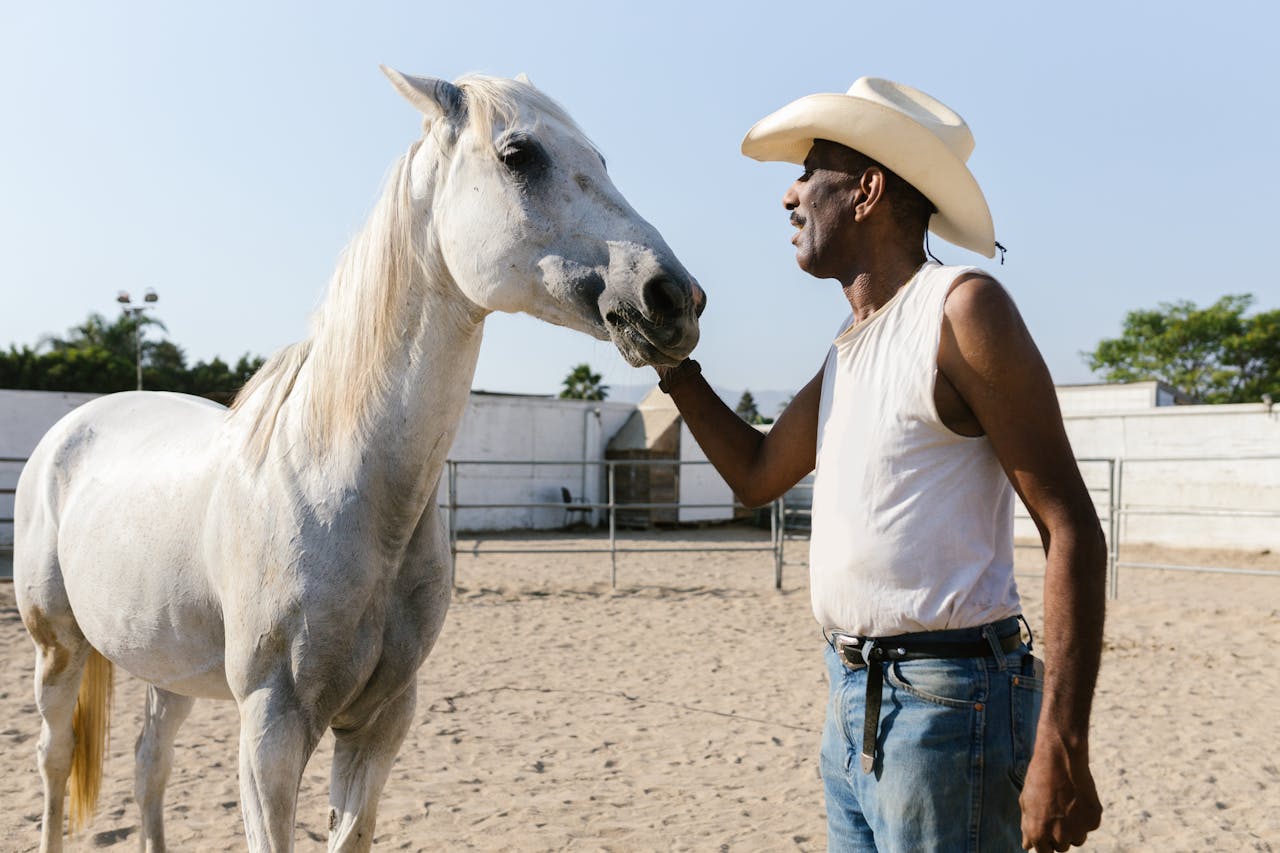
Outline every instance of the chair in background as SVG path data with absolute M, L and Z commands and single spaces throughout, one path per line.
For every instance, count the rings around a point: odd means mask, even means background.
M 579 502 L 575 502 L 571 493 L 567 487 L 561 486 L 561 492 L 562 500 L 565 506 L 565 517 L 564 526 L 569 527 L 572 523 L 572 518 L 575 513 L 580 514 L 582 523 L 589 523 L 592 507 L 583 505 Z

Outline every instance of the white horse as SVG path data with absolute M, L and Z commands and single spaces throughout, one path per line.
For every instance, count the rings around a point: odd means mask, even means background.
M 385 70 L 399 92 L 424 114 L 424 134 L 397 163 L 366 226 L 344 253 L 307 340 L 277 353 L 227 409 L 197 398 L 161 393 L 125 393 L 97 399 L 63 418 L 41 441 L 22 474 L 16 497 L 15 589 L 20 612 L 36 646 L 35 695 L 43 723 L 37 754 L 44 785 L 42 850 L 61 849 L 64 797 L 71 777 L 71 828 L 94 810 L 109 706 L 112 662 L 149 683 L 144 730 L 137 741 L 135 783 L 145 850 L 163 850 L 162 803 L 176 732 L 197 698 L 234 699 L 240 712 L 239 771 L 242 814 L 250 849 L 292 850 L 297 794 L 305 763 L 327 727 L 334 731 L 329 850 L 367 850 L 372 842 L 377 800 L 414 714 L 417 672 L 441 629 L 452 587 L 452 561 L 435 503 L 438 481 L 465 407 L 487 313 L 519 311 L 614 342 L 629 363 L 675 364 L 693 350 L 704 295 L 658 234 L 628 204 L 608 178 L 602 158 L 562 109 L 524 80 L 467 77 L 454 84 Z

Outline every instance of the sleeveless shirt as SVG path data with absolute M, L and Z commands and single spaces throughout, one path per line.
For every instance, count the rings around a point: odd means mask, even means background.
M 933 399 L 944 302 L 955 279 L 977 269 L 927 263 L 885 304 L 859 324 L 850 315 L 830 349 L 825 367 L 819 411 L 810 554 L 811 593 L 814 615 L 824 628 L 872 637 L 976 626 L 1020 613 L 1020 605 L 1012 570 L 1013 490 L 986 436 L 963 437 L 942 424 Z

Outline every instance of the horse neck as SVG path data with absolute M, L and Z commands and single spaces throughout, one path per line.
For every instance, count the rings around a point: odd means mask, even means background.
M 319 500 L 357 492 L 364 510 L 378 514 L 382 523 L 415 525 L 430 501 L 467 404 L 481 340 L 485 313 L 460 293 L 442 260 L 434 238 L 432 210 L 407 201 L 409 159 L 405 158 L 390 179 L 384 196 L 361 235 L 349 247 L 317 319 L 292 391 L 287 397 L 282 427 L 287 447 L 307 447 L 306 472 L 295 468 Z
M 342 369 L 342 341 L 313 341 L 311 355 L 298 373 L 297 390 L 289 400 L 292 410 L 284 428 L 288 446 L 310 447 L 305 474 L 320 499 L 357 492 L 363 509 L 396 527 L 415 525 L 430 502 L 467 405 L 482 336 L 483 319 L 477 319 L 444 288 L 431 283 L 415 306 L 422 314 L 408 323 L 399 348 L 387 355 L 388 363 L 379 367 L 383 375 L 375 381 L 370 370 Z M 335 423 L 319 409 L 353 394 L 360 398 L 357 421 Z M 317 420 L 328 420 L 327 428 L 319 428 Z

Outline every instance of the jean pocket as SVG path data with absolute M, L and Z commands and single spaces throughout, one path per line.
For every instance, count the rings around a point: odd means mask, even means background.
M 1018 790 L 1022 788 L 1033 752 L 1036 730 L 1040 713 L 1044 684 L 1042 663 L 1028 652 L 1024 657 L 1019 671 L 1010 674 L 1012 761 L 1010 774 Z
M 944 707 L 962 709 L 972 709 L 977 704 L 982 685 L 978 670 L 973 664 L 972 659 L 962 658 L 950 658 L 893 662 L 886 668 L 886 680 L 895 688 L 922 700 Z

